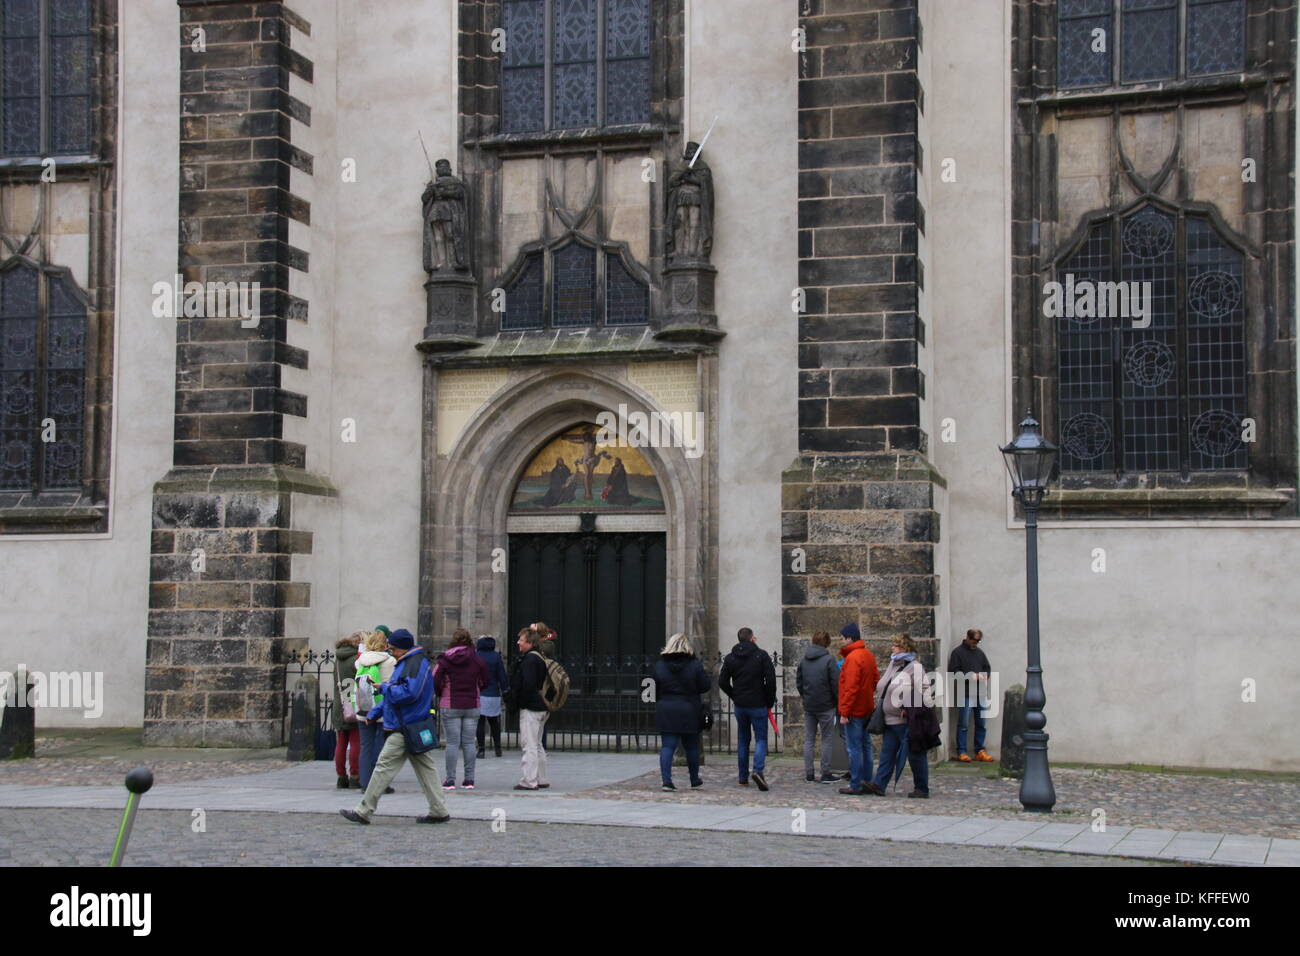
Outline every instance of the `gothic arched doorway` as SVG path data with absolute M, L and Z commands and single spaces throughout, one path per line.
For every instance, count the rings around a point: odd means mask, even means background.
M 542 620 L 557 633 L 556 652 L 572 678 L 571 705 L 553 718 L 555 730 L 584 733 L 629 731 L 644 723 L 640 695 L 647 665 L 666 640 L 666 584 L 667 562 L 663 496 L 652 466 L 637 449 L 617 441 L 601 442 L 597 426 L 583 421 L 554 435 L 532 457 L 516 485 L 510 507 L 508 633 Z

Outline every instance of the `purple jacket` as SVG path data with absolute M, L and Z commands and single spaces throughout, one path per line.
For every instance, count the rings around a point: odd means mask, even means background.
M 489 676 L 485 665 L 472 646 L 460 645 L 438 655 L 435 676 L 435 689 L 438 696 L 439 709 L 477 709 L 480 703 L 480 690 L 488 684 Z

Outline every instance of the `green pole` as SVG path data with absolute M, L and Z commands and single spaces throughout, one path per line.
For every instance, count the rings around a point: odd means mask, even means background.
M 125 780 L 125 785 L 128 790 L 128 798 L 120 824 L 109 864 L 110 867 L 119 867 L 128 843 L 141 796 L 151 788 L 154 782 L 152 772 L 146 767 L 139 767 L 128 773 Z

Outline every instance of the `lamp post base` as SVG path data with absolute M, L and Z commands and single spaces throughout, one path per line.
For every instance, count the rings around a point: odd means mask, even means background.
M 1028 731 L 1023 734 L 1024 744 L 1024 773 L 1019 792 L 1019 798 L 1024 810 L 1028 812 L 1051 812 L 1056 801 L 1056 797 L 1050 774 L 1047 749 L 1048 734 L 1040 731 Z

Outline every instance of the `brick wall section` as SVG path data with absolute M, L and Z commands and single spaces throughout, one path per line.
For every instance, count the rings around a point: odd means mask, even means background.
M 923 384 L 917 369 L 917 347 L 924 334 L 917 321 L 916 251 L 917 241 L 916 162 L 917 156 L 916 4 L 884 0 L 814 0 L 810 6 L 821 15 L 800 17 L 808 49 L 799 59 L 799 281 L 807 303 L 799 322 L 800 448 L 810 452 L 872 452 L 916 450 L 922 446 L 918 404 Z
M 309 584 L 292 581 L 292 554 L 311 552 L 311 533 L 291 530 L 294 493 L 334 494 L 329 484 L 302 471 L 306 448 L 282 438 L 283 415 L 307 415 L 307 397 L 280 388 L 283 365 L 307 368 L 307 353 L 287 343 L 288 322 L 307 320 L 307 303 L 288 294 L 290 269 L 308 270 L 307 254 L 287 244 L 290 218 L 310 225 L 310 206 L 290 193 L 290 167 L 312 174 L 312 156 L 291 145 L 292 118 L 309 125 L 309 108 L 288 93 L 290 73 L 311 82 L 313 64 L 291 49 L 292 30 L 310 33 L 310 25 L 280 3 L 179 2 L 181 170 L 177 267 L 187 282 L 259 282 L 259 325 L 244 329 L 239 317 L 178 316 L 174 467 L 154 488 L 144 739 L 150 745 L 273 746 L 283 742 L 285 658 L 308 641 L 285 636 L 285 608 L 308 606 Z M 204 52 L 192 49 L 196 27 L 203 29 Z
M 923 96 L 917 77 L 919 23 L 915 0 L 801 0 L 799 10 L 807 50 L 799 56 L 799 280 L 807 306 L 799 318 L 799 458 L 783 473 L 783 627 L 785 660 L 796 665 L 813 631 L 824 629 L 836 636 L 846 623 L 856 622 L 879 660 L 887 660 L 890 636 L 904 630 L 920 640 L 924 660 L 934 665 L 934 607 L 939 599 L 933 552 L 940 532 L 933 487 L 942 481 L 924 457 L 926 440 L 919 423 L 925 384 L 917 359 L 926 332 L 918 317 L 917 240 L 924 223 L 916 186 L 921 152 L 917 137 L 918 104 Z M 802 740 L 802 710 L 792 673 L 787 675 L 787 744 L 795 748 Z
M 304 467 L 305 448 L 282 439 L 283 414 L 306 416 L 306 398 L 280 389 L 282 365 L 307 368 L 307 353 L 287 344 L 287 322 L 307 319 L 306 303 L 288 295 L 289 269 L 308 270 L 307 254 L 287 244 L 289 219 L 310 224 L 310 206 L 289 192 L 290 167 L 312 172 L 312 157 L 290 143 L 291 118 L 310 125 L 310 110 L 287 92 L 291 72 L 311 82 L 312 64 L 290 48 L 290 25 L 303 23 L 281 4 L 182 4 L 180 30 L 181 84 L 181 160 L 179 266 L 185 281 L 259 282 L 261 324 L 243 329 L 239 318 L 178 318 L 175 459 L 176 466 L 269 463 Z M 204 29 L 206 50 L 198 53 L 190 47 L 197 27 Z

